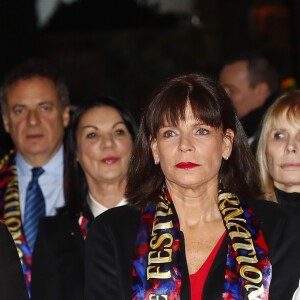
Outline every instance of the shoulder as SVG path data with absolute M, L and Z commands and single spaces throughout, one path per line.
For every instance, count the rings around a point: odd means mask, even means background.
M 125 206 L 115 207 L 110 209 L 106 211 L 97 217 L 95 219 L 92 224 L 91 228 L 89 229 L 88 236 L 97 235 L 100 233 L 98 232 L 108 231 L 112 234 L 116 235 L 133 235 L 136 233 L 140 220 L 141 215 L 140 211 L 128 205 L 123 205 Z
M 269 219 L 274 221 L 274 217 L 277 219 L 285 219 L 289 217 L 291 215 L 292 211 L 282 206 L 277 203 L 270 201 L 258 199 L 254 200 L 248 201 L 247 202 L 250 208 L 254 211 L 254 215 L 260 220 L 269 220 Z
M 115 207 L 108 210 L 96 217 L 93 223 L 93 226 L 101 225 L 106 224 L 114 227 L 114 225 L 119 224 L 134 224 L 138 222 L 139 222 L 140 216 L 140 211 L 128 205 L 124 205 L 124 206 Z
M 295 237 L 298 241 L 300 234 L 300 215 L 298 212 L 287 207 L 282 206 L 279 204 L 274 202 L 263 200 L 255 200 L 253 201 L 247 201 L 250 207 L 253 210 L 255 218 L 257 219 L 264 233 L 268 235 L 280 238 L 284 238 L 285 234 L 291 237 Z

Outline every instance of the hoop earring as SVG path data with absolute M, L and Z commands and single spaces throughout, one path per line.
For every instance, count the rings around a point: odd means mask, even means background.
M 154 159 L 156 160 L 154 160 L 155 165 L 158 165 L 159 164 L 159 160 Z

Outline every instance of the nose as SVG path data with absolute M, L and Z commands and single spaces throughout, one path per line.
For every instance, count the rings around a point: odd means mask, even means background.
M 114 141 L 113 137 L 109 134 L 105 135 L 103 135 L 102 138 L 102 142 L 101 144 L 103 148 L 108 148 L 113 146 L 114 145 Z
M 37 125 L 39 121 L 39 117 L 37 112 L 35 111 L 29 111 L 28 114 L 28 123 L 32 126 L 33 126 Z
M 299 150 L 297 142 L 296 143 L 295 139 L 289 138 L 289 140 L 287 142 L 286 149 L 288 153 L 297 153 Z
M 288 144 L 287 147 L 287 151 L 290 153 L 296 153 L 297 152 L 297 148 L 293 145 L 292 144 Z
M 180 143 L 178 149 L 181 152 L 186 152 L 193 151 L 194 147 L 192 142 L 190 138 L 191 137 L 186 136 L 182 136 L 180 140 Z

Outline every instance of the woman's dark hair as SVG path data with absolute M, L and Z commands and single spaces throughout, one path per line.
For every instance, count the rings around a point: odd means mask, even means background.
M 232 129 L 235 135 L 231 155 L 227 161 L 223 161 L 219 174 L 219 178 L 223 185 L 229 192 L 236 193 L 239 197 L 248 198 L 256 197 L 260 195 L 258 171 L 256 160 L 248 146 L 247 139 L 241 124 L 237 117 L 233 106 L 227 94 L 218 82 L 209 78 L 205 75 L 197 74 L 190 74 L 177 77 L 168 81 L 164 84 L 155 92 L 151 102 L 142 115 L 141 121 L 128 172 L 128 181 L 126 194 L 129 204 L 141 209 L 149 202 L 156 202 L 165 178 L 159 165 L 155 165 L 151 149 L 151 142 L 153 138 L 156 138 L 158 131 L 165 123 L 177 125 L 180 120 L 185 120 L 185 109 L 188 101 L 190 104 L 193 112 L 196 119 L 200 120 L 206 124 L 223 130 Z
M 76 136 L 78 125 L 83 115 L 88 111 L 96 107 L 112 107 L 119 113 L 127 128 L 134 143 L 136 132 L 136 123 L 131 113 L 119 102 L 113 98 L 103 97 L 99 97 L 77 107 L 73 114 L 70 124 L 68 128 L 66 145 L 68 158 L 67 161 L 68 164 L 67 169 L 67 193 L 66 202 L 68 211 L 77 214 L 82 212 L 88 192 L 88 187 L 85 175 L 80 165 L 77 161 L 77 143 Z

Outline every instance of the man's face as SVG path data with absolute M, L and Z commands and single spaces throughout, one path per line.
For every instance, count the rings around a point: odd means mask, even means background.
M 10 134 L 17 149 L 28 163 L 34 166 L 41 166 L 50 160 L 56 153 L 62 145 L 64 129 L 69 123 L 69 107 L 63 108 L 53 82 L 49 79 L 37 76 L 27 79 L 18 81 L 10 87 L 7 94 L 6 110 L 3 114 L 4 129 Z
M 220 82 L 230 97 L 234 105 L 238 115 L 241 118 L 245 116 L 253 110 L 259 107 L 260 105 L 257 88 L 256 87 L 252 88 L 250 87 L 248 77 L 248 67 L 246 61 L 239 61 L 228 65 L 225 65 L 220 74 Z

